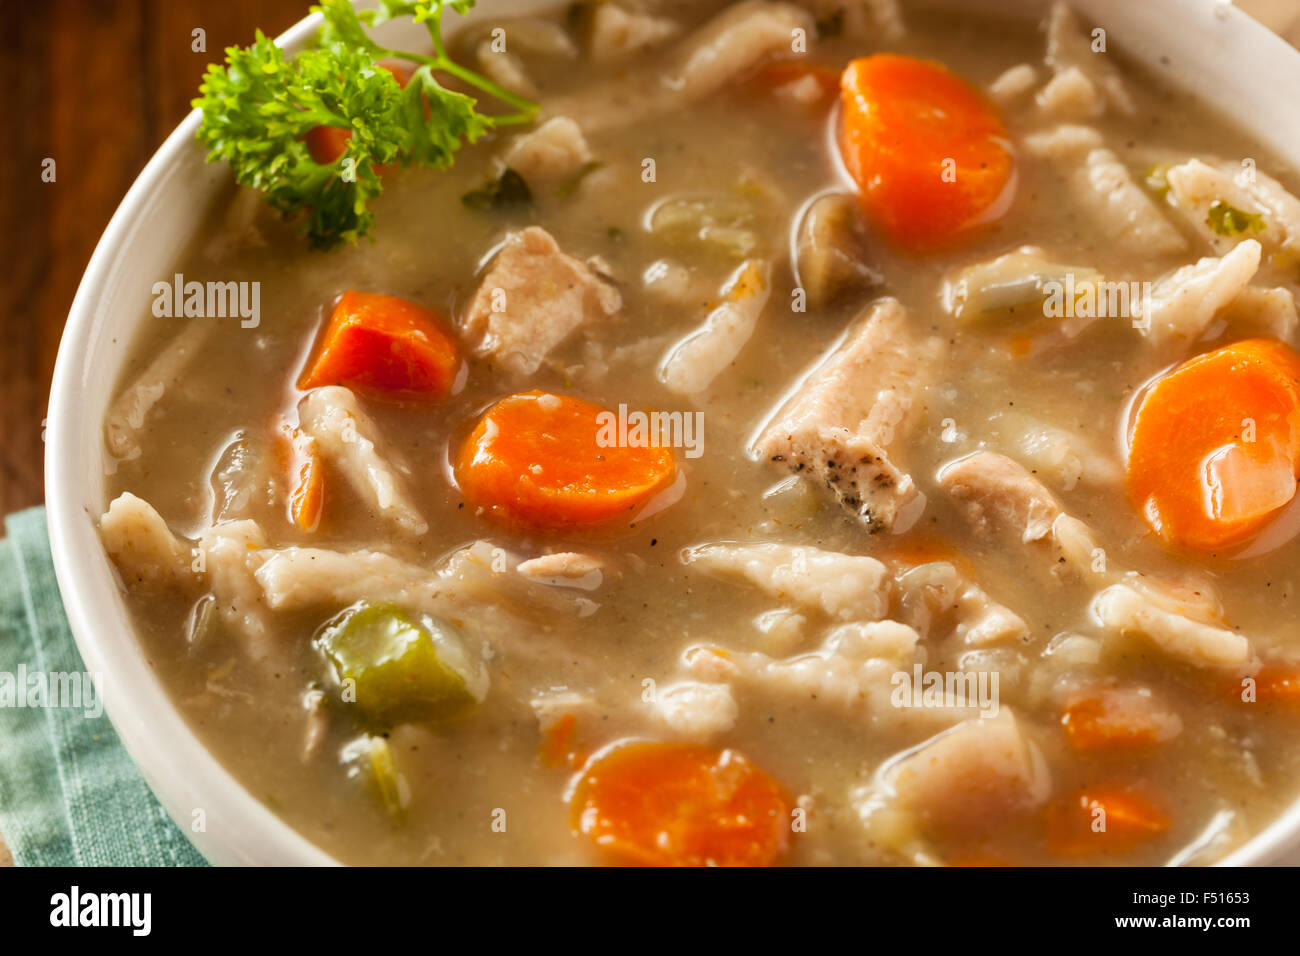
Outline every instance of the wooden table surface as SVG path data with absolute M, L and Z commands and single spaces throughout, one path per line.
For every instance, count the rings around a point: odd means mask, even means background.
M 42 428 L 54 362 L 66 315 L 93 248 L 132 181 L 161 142 L 185 116 L 207 63 L 222 60 L 225 46 L 249 43 L 256 28 L 275 36 L 306 14 L 312 0 L 48 0 L 42 3 L 6 3 L 6 23 L 0 39 L 0 110 L 6 135 L 0 151 L 0 405 L 0 516 L 44 501 Z M 54 159 L 54 182 L 41 180 L 45 160 Z M 0 867 L 13 862 L 0 836 Z M 202 30 L 204 51 L 196 51 L 195 30 Z
M 207 63 L 222 59 L 225 46 L 249 43 L 256 27 L 274 36 L 305 15 L 311 0 L 48 0 L 42 3 L 6 3 L 6 26 L 0 34 L 0 108 L 6 134 L 0 153 L 0 246 L 0 458 L 0 515 L 43 501 L 42 421 L 45 417 L 50 378 L 65 318 L 90 254 L 118 204 L 149 157 L 186 114 Z M 42 182 L 43 163 L 54 159 L 55 182 Z M 194 30 L 202 30 L 206 52 L 195 52 Z

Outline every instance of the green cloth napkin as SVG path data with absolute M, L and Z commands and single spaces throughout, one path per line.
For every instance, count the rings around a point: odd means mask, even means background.
M 6 675 L 14 682 L 19 675 L 81 674 L 86 669 L 75 644 L 61 602 L 51 558 L 44 508 L 34 508 L 6 518 L 7 539 L 0 541 L 0 828 L 17 865 L 116 865 L 161 866 L 206 865 L 203 859 L 163 810 L 123 748 L 106 715 L 87 717 L 85 708 L 5 705 Z

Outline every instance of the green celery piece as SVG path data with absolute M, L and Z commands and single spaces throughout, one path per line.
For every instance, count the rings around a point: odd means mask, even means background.
M 402 783 L 391 748 L 387 740 L 381 737 L 370 737 L 369 742 L 369 764 L 372 782 L 381 804 L 389 815 L 396 820 L 400 820 L 404 815 L 405 808 L 402 793 Z
M 1208 209 L 1206 223 L 1217 234 L 1229 237 L 1239 235 L 1244 232 L 1258 232 L 1264 228 L 1263 218 L 1261 214 L 1247 212 L 1221 200 L 1216 200 Z
M 345 691 L 344 699 L 352 702 L 367 723 L 380 726 L 445 719 L 458 716 L 474 706 L 486 691 L 486 674 L 472 666 L 452 626 L 425 615 L 415 619 L 394 605 L 361 603 L 346 610 L 323 627 L 316 642 L 330 662 L 341 685 L 350 682 L 356 698 L 352 699 Z

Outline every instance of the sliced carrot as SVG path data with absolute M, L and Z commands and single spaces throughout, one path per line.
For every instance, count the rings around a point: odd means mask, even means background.
M 1100 787 L 1086 789 L 1073 797 L 1049 805 L 1047 847 L 1050 853 L 1073 856 L 1129 852 L 1144 841 L 1157 837 L 1170 829 L 1171 821 L 1165 813 L 1144 795 L 1126 789 Z
M 1010 337 L 1008 341 L 1008 350 L 1013 357 L 1018 358 L 1022 358 L 1028 356 L 1033 350 L 1035 342 L 1032 336 L 1024 334 L 1018 334 Z
M 885 557 L 902 565 L 913 566 L 939 562 L 951 563 L 958 571 L 972 577 L 976 575 L 975 567 L 957 548 L 952 542 L 915 532 L 904 537 L 885 550 Z
M 691 744 L 635 742 L 616 745 L 597 757 L 579 778 L 570 801 L 573 830 L 593 840 L 596 845 L 626 861 L 646 865 L 705 866 L 771 865 L 787 847 L 791 823 L 790 803 L 782 787 L 736 751 Z
M 502 398 L 483 415 L 460 449 L 454 472 L 468 503 L 498 519 L 536 529 L 585 528 L 633 518 L 637 510 L 674 481 L 677 463 L 667 447 L 631 447 L 618 444 L 610 424 L 615 415 L 590 401 L 534 390 Z
M 1062 719 L 1068 740 L 1075 750 L 1085 752 L 1136 749 L 1146 748 L 1169 740 L 1182 731 L 1181 721 L 1176 714 L 1163 708 L 1156 700 L 1135 690 L 1104 688 L 1074 698 L 1066 707 Z
M 276 426 L 275 445 L 276 459 L 286 492 L 287 514 L 289 521 L 304 531 L 314 531 L 318 526 L 323 510 L 325 490 L 324 463 L 315 439 L 287 420 L 281 418 Z
M 547 727 L 544 732 L 540 750 L 542 764 L 549 767 L 558 767 L 564 765 L 574 753 L 572 746 L 578 718 L 572 713 L 565 713 Z
M 1130 499 L 1152 528 L 1168 542 L 1185 550 L 1209 551 L 1240 543 L 1258 532 L 1295 494 L 1300 465 L 1300 356 L 1286 344 L 1274 339 L 1249 339 L 1195 357 L 1160 377 L 1144 394 L 1132 428 L 1127 476 Z
M 314 162 L 321 165 L 331 165 L 339 160 L 345 152 L 352 134 L 351 130 L 328 126 L 316 126 L 309 130 L 303 138 L 309 153 Z M 377 65 L 391 73 L 397 80 L 401 89 L 406 87 L 414 73 L 414 66 L 406 61 L 389 59 L 380 61 Z M 379 172 L 385 172 L 388 167 L 378 167 Z
M 827 99 L 834 97 L 839 90 L 840 82 L 838 71 L 831 67 L 801 59 L 785 59 L 771 62 L 762 67 L 756 75 L 755 80 L 760 86 L 774 90 L 784 87 L 811 77 L 819 87 L 821 97 Z
M 324 464 L 315 439 L 298 428 L 285 423 L 284 427 L 289 453 L 287 472 L 290 484 L 288 502 L 290 520 L 304 531 L 314 531 L 318 525 L 323 511 L 325 487 L 324 476 Z
M 841 76 L 844 117 L 840 147 L 846 168 L 856 183 L 865 212 L 885 236 L 906 250 L 925 251 L 951 245 L 979 225 L 998 219 L 1009 207 L 1014 194 L 1015 164 L 1007 133 L 995 108 L 974 87 L 936 62 L 893 54 L 878 54 L 852 61 Z
M 303 136 L 308 152 L 314 162 L 320 165 L 331 165 L 339 160 L 343 155 L 351 138 L 351 130 L 333 126 L 314 126 Z
M 453 338 L 434 313 L 402 298 L 348 290 L 340 297 L 332 312 L 319 347 L 298 381 L 302 390 L 339 383 L 381 401 L 437 401 L 449 395 L 461 358 Z
M 1244 704 L 1278 705 L 1293 708 L 1300 708 L 1300 665 L 1281 663 L 1269 663 L 1264 665 L 1250 678 L 1254 685 L 1248 685 L 1245 678 L 1227 682 L 1228 694 Z

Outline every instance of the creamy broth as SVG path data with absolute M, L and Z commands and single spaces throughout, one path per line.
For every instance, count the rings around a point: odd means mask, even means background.
M 945 465 L 983 449 L 1022 462 L 1096 538 L 1106 563 L 1168 581 L 1209 580 L 1222 598 L 1222 618 L 1264 661 L 1294 661 L 1295 542 L 1254 558 L 1185 554 L 1154 535 L 1123 489 L 1123 438 L 1136 395 L 1163 370 L 1246 335 L 1230 327 L 1188 346 L 1147 343 L 1126 317 L 1100 318 L 1069 340 L 1055 340 L 1040 318 L 961 322 L 944 303 L 954 272 L 1032 243 L 1052 261 L 1093 268 L 1112 281 L 1153 281 L 1206 255 L 1189 230 L 1185 252 L 1137 256 L 1107 239 L 1069 189 L 1070 167 L 1020 148 L 1023 138 L 1056 125 L 1031 92 L 999 109 L 1016 149 L 1016 198 L 1005 216 L 949 249 L 917 256 L 869 234 L 866 260 L 884 281 L 804 311 L 793 311 L 792 225 L 811 196 L 852 190 L 834 146 L 841 107 L 785 101 L 746 74 L 702 102 L 584 132 L 596 161 L 570 188 L 534 188 L 531 203 L 499 210 L 470 209 L 460 198 L 485 183 L 513 132 L 464 148 L 450 170 L 396 170 L 375 202 L 375 239 L 323 254 L 263 211 L 255 222 L 266 244 L 215 257 L 210 240 L 229 231 L 228 197 L 175 267 L 187 280 L 260 283 L 261 325 L 242 329 L 237 319 L 147 319 L 123 388 L 191 321 L 218 326 L 149 414 L 136 457 L 120 461 L 108 482 L 110 498 L 127 491 L 149 503 L 188 545 L 220 519 L 254 519 L 272 548 L 377 549 L 429 570 L 478 540 L 521 558 L 568 551 L 597 556 L 605 570 L 596 590 L 555 589 L 591 602 L 580 611 L 520 596 L 503 583 L 500 607 L 454 620 L 472 654 L 484 655 L 491 687 L 471 712 L 453 721 L 399 724 L 384 731 L 403 784 L 403 812 L 391 816 L 348 749 L 362 732 L 313 638 L 342 604 L 268 612 L 270 653 L 255 660 L 234 625 L 204 610 L 207 591 L 141 587 L 123 570 L 132 615 L 152 665 L 194 731 L 244 786 L 313 842 L 349 864 L 592 864 L 615 860 L 573 829 L 567 800 L 585 757 L 621 739 L 680 740 L 657 716 L 646 691 L 700 678 L 683 656 L 701 645 L 784 660 L 814 653 L 837 620 L 733 576 L 708 574 L 681 554 L 704 543 L 777 543 L 880 558 L 898 578 L 932 547 L 1027 625 L 1023 636 L 979 649 L 948 625 L 920 635 L 924 658 L 897 662 L 899 672 L 997 672 L 998 702 L 1041 758 L 1051 792 L 1028 807 L 979 814 L 975 823 L 945 826 L 919 810 L 904 823 L 867 812 L 881 768 L 957 722 L 869 707 L 854 715 L 818 699 L 734 679 L 735 723 L 707 741 L 743 753 L 807 812 L 779 860 L 791 864 L 889 864 L 914 862 L 1125 863 L 1212 862 L 1269 823 L 1300 791 L 1300 760 L 1288 743 L 1296 715 L 1280 705 L 1236 701 L 1237 672 L 1178 660 L 1141 636 L 1105 634 L 1091 609 L 1096 583 L 1058 573 L 1028 543 L 978 527 L 937 476 Z M 531 376 L 516 377 L 467 349 L 463 387 L 437 404 L 360 402 L 392 449 L 412 467 L 408 485 L 428 532 L 398 535 L 349 486 L 329 478 L 321 525 L 309 533 L 289 524 L 275 470 L 275 423 L 301 401 L 296 382 L 336 298 L 348 288 L 403 297 L 434 311 L 456 328 L 504 236 L 539 225 L 578 261 L 597 255 L 623 298 L 615 318 L 569 335 Z M 680 486 L 647 518 L 586 531 L 538 532 L 492 521 L 464 503 L 451 463 L 474 423 L 498 398 L 530 388 L 577 396 L 606 407 L 702 412 L 702 455 L 675 454 Z M 937 366 L 896 446 L 896 458 L 926 499 L 914 526 L 871 534 L 813 480 L 792 477 L 748 450 L 784 398 L 846 336 L 869 303 L 887 295 L 901 302 L 914 333 L 938 340 Z M 703 321 L 743 258 L 727 248 L 650 229 L 657 207 L 680 198 L 718 197 L 742 210 L 754 257 L 770 264 L 771 296 L 746 344 L 703 393 L 688 397 L 667 389 L 658 370 L 669 348 Z M 1260 169 L 1295 187 L 1290 169 L 1203 105 L 1170 90 L 1115 53 L 1134 111 L 1084 118 L 1139 182 L 1153 165 L 1199 156 L 1255 157 Z M 982 91 L 1012 65 L 1032 63 L 1044 83 L 1042 25 L 906 4 L 902 39 L 822 36 L 807 56 L 838 74 L 851 59 L 886 50 L 937 60 Z M 1158 745 L 1083 753 L 1070 745 L 1061 710 L 1076 687 L 1146 688 L 1182 728 Z M 1140 791 L 1165 813 L 1167 826 L 1140 839 L 1081 856 L 1051 847 L 1051 812 L 1093 787 Z M 519 53 L 543 107 L 589 103 L 628 68 L 550 57 Z M 572 730 L 578 758 L 556 766 L 541 753 L 549 737 L 531 702 L 563 691 L 588 699 Z M 657 7 L 683 30 L 635 62 L 651 76 L 716 8 L 713 3 Z M 1083 437 L 1059 473 L 1026 453 L 1025 431 L 1044 424 Z M 660 260 L 686 270 L 690 292 L 675 301 L 643 277 Z M 225 454 L 242 439 L 248 458 L 227 471 L 231 501 L 213 489 Z M 326 701 L 313 712 L 302 701 L 315 688 Z M 889 617 L 900 616 L 901 584 L 890 599 Z M 644 182 L 644 159 L 654 159 L 655 181 Z

